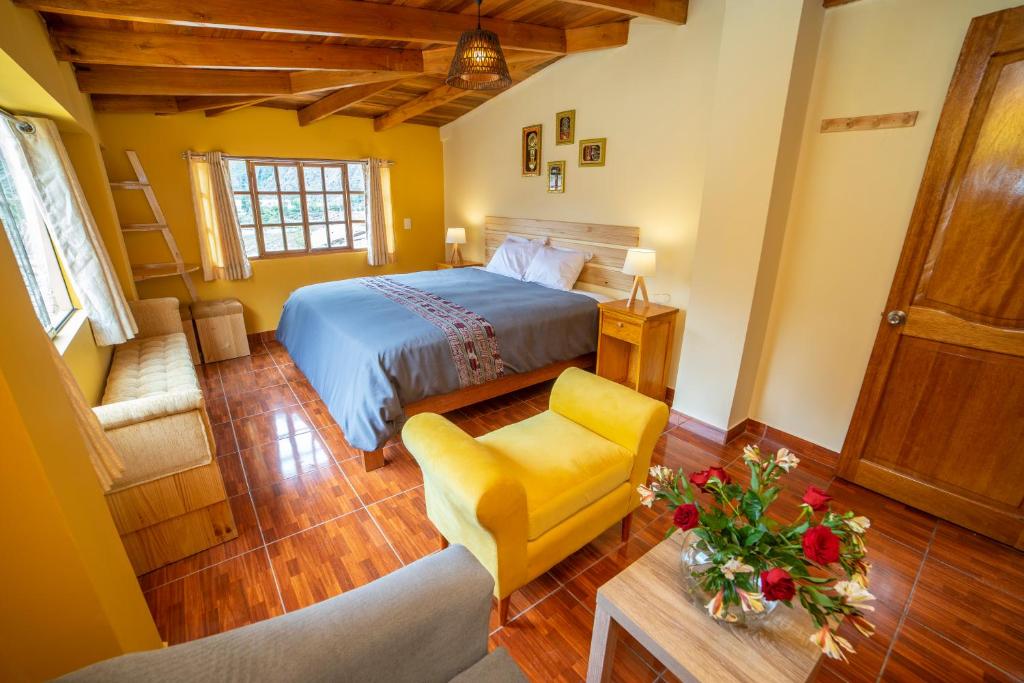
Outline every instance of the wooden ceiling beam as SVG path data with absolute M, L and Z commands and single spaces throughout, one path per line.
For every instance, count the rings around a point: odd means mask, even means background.
M 265 97 L 261 98 L 249 99 L 248 101 L 240 102 L 219 107 L 205 109 L 205 117 L 216 117 L 262 103 L 273 98 Z
M 178 98 L 171 96 L 136 96 L 108 95 L 98 94 L 91 97 L 93 109 L 97 112 L 127 113 L 171 114 L 180 112 Z
M 395 80 L 372 83 L 339 89 L 302 108 L 297 111 L 299 126 L 305 126 L 332 115 L 371 97 L 376 94 L 392 88 L 405 79 L 393 79 Z
M 175 98 L 177 105 L 178 112 L 207 111 L 245 106 L 264 101 L 269 98 L 263 97 L 239 96 L 186 96 Z
M 55 27 L 50 32 L 57 58 L 75 63 L 138 66 L 237 68 L 247 69 L 338 70 L 423 72 L 423 58 L 420 50 L 347 46 L 285 41 L 201 37 L 181 34 L 85 29 L 77 27 Z
M 419 115 L 465 96 L 479 91 L 467 90 L 447 85 L 442 85 L 410 101 L 406 102 L 379 116 L 374 119 L 374 129 L 379 132 L 391 128 Z M 527 78 L 556 60 L 535 60 L 530 64 L 525 63 L 509 71 L 514 85 Z
M 623 21 L 592 26 L 566 29 L 565 33 L 566 39 L 567 52 L 574 53 L 605 49 L 626 45 L 628 41 L 629 29 L 629 21 Z
M 689 0 L 561 0 L 570 4 L 578 5 L 619 12 L 635 17 L 645 17 L 679 25 L 686 24 Z
M 271 97 L 291 95 L 394 79 L 397 72 L 300 71 L 296 72 L 200 69 L 149 67 L 94 66 L 80 70 L 76 74 L 80 91 L 89 94 L 101 94 L 167 96 L 228 96 Z
M 14 0 L 18 6 L 39 11 L 109 19 L 201 27 L 409 41 L 419 41 L 455 44 L 463 32 L 476 27 L 476 18 L 471 15 L 355 0 L 305 0 L 287 3 L 253 2 L 249 0 Z M 566 35 L 562 29 L 485 17 L 484 26 L 497 34 L 504 47 L 562 55 L 566 50 Z

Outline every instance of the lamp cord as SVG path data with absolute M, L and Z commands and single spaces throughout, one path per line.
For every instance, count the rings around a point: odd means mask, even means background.
M 482 0 L 476 0 L 477 8 L 477 30 L 481 30 L 481 10 Z

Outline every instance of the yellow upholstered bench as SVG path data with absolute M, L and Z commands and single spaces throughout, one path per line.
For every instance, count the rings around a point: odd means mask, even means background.
M 611 381 L 573 367 L 558 377 L 551 394 L 549 411 L 474 439 L 439 414 L 423 414 L 410 418 L 403 431 L 403 441 L 423 470 L 428 516 L 446 540 L 466 546 L 493 575 L 501 623 L 506 623 L 509 596 L 622 519 L 624 538 L 628 536 L 628 518 L 640 502 L 636 487 L 645 481 L 653 448 L 668 420 L 668 406 Z

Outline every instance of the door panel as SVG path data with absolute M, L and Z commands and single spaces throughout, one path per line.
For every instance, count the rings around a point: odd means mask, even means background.
M 887 306 L 889 314 L 882 320 L 840 462 L 840 476 L 1008 543 L 1024 547 L 1024 305 L 1024 11 L 1023 7 L 975 18 L 971 24 L 936 132 Z

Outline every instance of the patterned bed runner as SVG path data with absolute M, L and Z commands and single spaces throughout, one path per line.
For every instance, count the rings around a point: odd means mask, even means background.
M 440 329 L 447 340 L 459 377 L 461 387 L 481 384 L 504 376 L 504 369 L 497 338 L 491 324 L 482 316 L 432 293 L 399 282 L 387 277 L 371 277 L 360 280 L 363 285 L 411 311 Z

